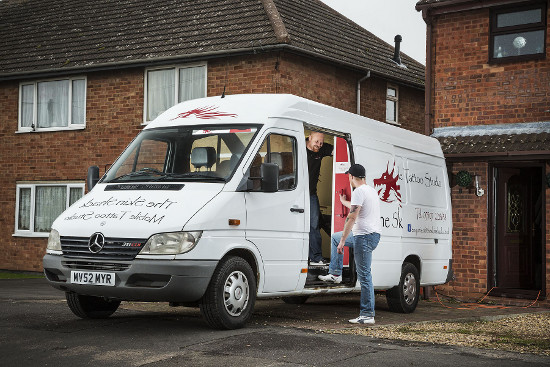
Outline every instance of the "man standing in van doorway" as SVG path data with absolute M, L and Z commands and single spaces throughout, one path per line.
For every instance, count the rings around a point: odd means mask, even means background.
M 340 283 L 342 279 L 343 259 L 343 247 L 347 246 L 354 249 L 354 255 L 358 278 L 361 286 L 360 313 L 359 317 L 349 320 L 350 323 L 361 324 L 375 324 L 375 302 L 371 271 L 372 253 L 379 243 L 381 230 L 379 197 L 375 189 L 366 184 L 366 170 L 361 164 L 354 164 L 345 173 L 349 175 L 349 180 L 353 190 L 351 197 L 351 201 L 347 201 L 344 195 L 340 195 L 341 203 L 350 209 L 342 232 L 334 233 L 331 238 L 331 260 L 329 268 L 329 274 L 325 276 L 319 276 L 320 280 L 327 282 Z
M 321 246 L 322 242 L 319 225 L 320 213 L 320 206 L 317 194 L 317 186 L 319 179 L 322 159 L 327 156 L 331 156 L 333 151 L 333 145 L 324 143 L 324 134 L 319 132 L 312 132 L 306 140 L 309 177 L 310 203 L 310 223 L 309 246 L 309 255 L 310 265 L 326 265 L 323 259 Z

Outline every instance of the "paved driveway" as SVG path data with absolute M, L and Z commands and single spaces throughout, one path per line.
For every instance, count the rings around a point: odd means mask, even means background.
M 259 300 L 253 319 L 248 328 L 232 331 L 217 331 L 209 329 L 197 309 L 183 308 L 170 308 L 162 304 L 125 303 L 113 317 L 103 320 L 80 320 L 67 309 L 62 293 L 52 288 L 43 280 L 0 280 L 0 359 L 3 366 L 200 366 L 416 366 L 432 364 L 454 367 L 464 365 L 489 366 L 548 366 L 550 359 L 536 356 L 419 344 L 385 341 L 353 335 L 334 335 L 315 332 L 320 327 L 350 327 L 345 321 L 358 313 L 358 295 L 311 298 L 305 305 L 288 305 L 279 300 Z M 422 302 L 414 315 L 396 315 L 386 310 L 383 297 L 377 301 L 377 323 L 381 324 L 423 319 L 444 318 L 449 311 L 432 303 Z

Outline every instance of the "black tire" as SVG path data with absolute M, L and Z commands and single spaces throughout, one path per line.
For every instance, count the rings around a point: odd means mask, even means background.
M 84 319 L 98 319 L 107 318 L 113 314 L 118 308 L 120 304 L 120 301 L 114 300 L 108 300 L 100 297 L 79 295 L 78 293 L 66 292 L 66 297 L 67 303 L 71 311 L 77 316 Z
M 308 300 L 309 296 L 290 296 L 286 297 L 282 297 L 282 299 L 285 303 L 290 304 L 303 304 Z
M 204 318 L 211 327 L 218 329 L 236 329 L 245 326 L 252 315 L 256 297 L 256 279 L 253 271 L 250 265 L 243 259 L 239 257 L 228 257 L 221 262 L 214 273 L 205 294 L 201 300 L 200 305 L 200 309 Z
M 420 278 L 418 270 L 413 264 L 406 262 L 402 265 L 402 270 L 399 285 L 390 289 L 386 293 L 386 297 L 389 308 L 392 312 L 403 313 L 412 313 L 416 308 L 419 300 L 420 286 Z

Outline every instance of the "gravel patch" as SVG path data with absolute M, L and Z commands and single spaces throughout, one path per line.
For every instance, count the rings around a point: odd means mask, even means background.
M 509 351 L 523 353 L 529 353 L 550 356 L 550 313 L 529 314 L 515 315 L 489 321 L 453 322 L 424 322 L 385 326 L 357 326 L 345 329 L 319 330 L 325 333 L 338 334 L 350 334 L 368 336 L 376 338 L 420 342 Z

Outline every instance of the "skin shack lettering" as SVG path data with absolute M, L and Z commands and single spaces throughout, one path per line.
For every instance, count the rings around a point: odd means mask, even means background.
M 64 217 L 65 221 L 82 220 L 87 221 L 95 219 L 98 220 L 122 220 L 153 223 L 159 225 L 166 216 L 162 213 L 178 202 L 167 199 L 156 201 L 149 200 L 138 195 L 137 197 L 120 199 L 113 197 L 102 200 L 91 199 L 81 204 L 78 208 L 82 210 L 77 213 Z

